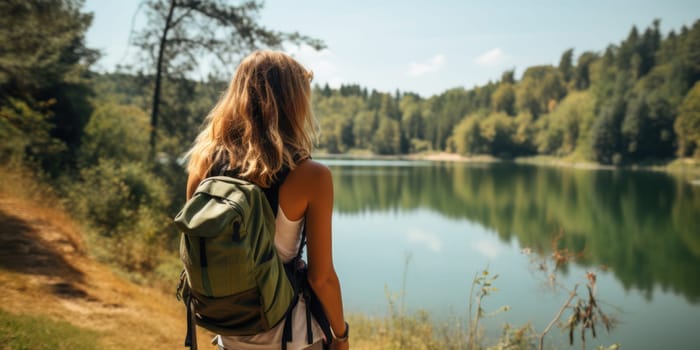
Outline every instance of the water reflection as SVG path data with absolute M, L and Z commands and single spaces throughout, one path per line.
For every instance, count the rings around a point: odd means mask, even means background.
M 700 187 L 663 173 L 620 171 L 602 171 L 553 168 L 510 164 L 474 165 L 457 163 L 327 162 L 334 172 L 336 212 L 351 214 L 366 212 L 392 212 L 422 209 L 436 212 L 447 218 L 468 219 L 494 231 L 505 243 L 517 239 L 520 245 L 547 252 L 555 236 L 561 231 L 565 233 L 560 244 L 572 251 L 585 251 L 584 258 L 578 262 L 588 266 L 607 264 L 626 289 L 640 289 L 650 300 L 656 287 L 678 293 L 694 304 L 700 300 L 700 282 L 696 277 L 700 262 Z

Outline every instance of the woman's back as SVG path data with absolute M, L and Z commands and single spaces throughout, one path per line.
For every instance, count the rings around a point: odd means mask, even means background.
M 274 244 L 280 248 L 282 260 L 287 260 L 299 245 L 299 229 L 302 224 L 306 231 L 308 266 L 308 283 L 320 301 L 333 331 L 341 336 L 336 343 L 342 348 L 347 348 L 347 325 L 344 321 L 339 281 L 332 262 L 332 230 L 333 186 L 330 170 L 322 164 L 310 159 L 316 125 L 312 115 L 310 83 L 313 75 L 292 58 L 280 52 L 258 51 L 245 58 L 239 66 L 227 90 L 207 117 L 205 126 L 189 153 L 187 197 L 191 196 L 200 182 L 220 164 L 225 164 L 227 169 L 236 169 L 239 176 L 264 188 L 274 183 L 276 174 L 284 168 L 291 170 L 279 189 L 278 201 L 280 232 Z

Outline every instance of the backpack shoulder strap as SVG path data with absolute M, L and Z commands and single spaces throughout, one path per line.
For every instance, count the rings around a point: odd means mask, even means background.
M 290 172 L 289 168 L 285 166 L 276 174 L 275 180 L 270 187 L 262 189 L 272 209 L 275 216 L 277 215 L 279 204 L 279 190 L 282 185 Z
M 187 332 L 185 341 L 184 346 L 190 348 L 190 350 L 197 350 L 198 348 L 197 338 L 196 331 L 196 321 L 194 307 L 191 296 L 187 296 L 186 302 L 185 302 L 187 309 Z

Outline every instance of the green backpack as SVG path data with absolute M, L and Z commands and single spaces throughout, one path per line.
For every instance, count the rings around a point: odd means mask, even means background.
M 283 320 L 297 299 L 297 291 L 277 254 L 274 243 L 275 225 L 275 215 L 265 194 L 261 188 L 247 181 L 226 176 L 213 176 L 202 181 L 191 198 L 173 220 L 181 233 L 180 256 L 185 268 L 182 275 L 178 293 L 188 307 L 188 334 L 184 345 L 196 348 L 195 324 L 222 335 L 252 335 L 269 330 Z

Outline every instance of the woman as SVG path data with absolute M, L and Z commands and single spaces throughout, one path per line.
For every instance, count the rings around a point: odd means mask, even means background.
M 336 349 L 349 349 L 347 324 L 344 320 L 340 284 L 333 265 L 331 238 L 331 220 L 333 200 L 333 187 L 330 169 L 310 159 L 315 133 L 315 126 L 311 106 L 311 73 L 290 57 L 282 53 L 267 51 L 258 51 L 245 58 L 238 68 L 227 90 L 207 117 L 206 124 L 189 153 L 187 196 L 189 200 L 201 180 L 224 169 L 235 169 L 238 175 L 266 189 L 275 183 L 278 174 L 284 169 L 290 170 L 279 189 L 276 223 L 275 244 L 280 257 L 285 263 L 294 258 L 300 245 L 302 225 L 306 229 L 308 268 L 308 282 L 318 297 L 329 321 L 334 338 L 333 343 Z M 279 349 L 284 326 L 284 320 L 269 331 L 251 336 L 216 336 L 220 349 Z M 293 343 L 288 343 L 288 349 L 307 348 L 305 304 L 301 298 L 293 312 Z M 312 319 L 314 348 L 320 344 L 322 334 L 316 322 Z

